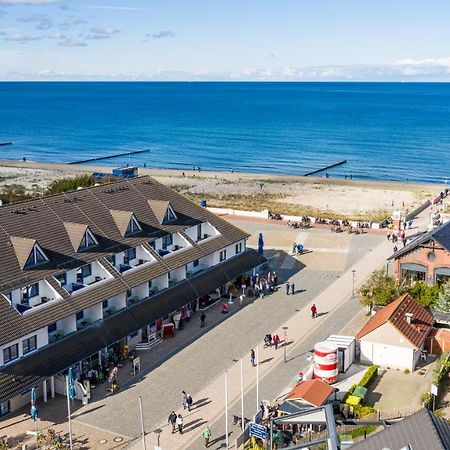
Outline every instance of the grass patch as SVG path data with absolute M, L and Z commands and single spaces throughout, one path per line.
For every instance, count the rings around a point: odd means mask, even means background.
M 377 426 L 375 425 L 366 425 L 364 426 L 358 427 L 351 431 L 341 435 L 340 436 L 341 441 L 346 441 L 354 439 L 358 437 L 361 437 L 365 435 L 369 435 L 369 434 L 374 432 L 377 428 Z

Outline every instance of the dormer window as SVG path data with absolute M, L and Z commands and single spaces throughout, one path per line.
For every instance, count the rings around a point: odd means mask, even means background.
M 117 210 L 110 210 L 110 212 L 120 233 L 123 238 L 128 236 L 142 231 L 141 227 L 133 212 L 129 211 Z
M 67 233 L 72 245 L 75 252 L 79 252 L 97 246 L 98 242 L 95 237 L 89 226 L 85 224 L 73 223 L 65 222 L 64 225 Z
M 34 239 L 13 236 L 9 236 L 13 247 L 20 266 L 22 270 L 30 268 L 46 263 L 48 260 L 48 258 L 36 240 Z
M 97 241 L 92 233 L 89 228 L 87 228 L 81 241 L 78 250 L 81 251 L 98 245 Z
M 163 223 L 165 223 L 173 221 L 177 219 L 177 217 L 169 203 L 165 216 L 164 217 Z
M 142 229 L 139 224 L 135 217 L 133 215 L 130 220 L 128 226 L 126 230 L 125 235 L 129 235 L 137 233 L 142 231 Z
M 37 243 L 35 243 L 26 262 L 24 266 L 24 268 L 30 268 L 47 262 L 48 260 L 47 256 L 44 253 Z

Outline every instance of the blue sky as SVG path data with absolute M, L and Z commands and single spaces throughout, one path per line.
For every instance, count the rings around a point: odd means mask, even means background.
M 450 81 L 450 2 L 446 0 L 389 0 L 97 0 L 0 0 L 0 80 L 234 80 L 350 80 Z

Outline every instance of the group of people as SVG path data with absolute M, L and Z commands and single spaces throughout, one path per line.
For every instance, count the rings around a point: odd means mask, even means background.
M 272 335 L 270 334 L 266 334 L 266 335 L 264 338 L 264 348 L 266 348 L 272 346 L 272 345 L 276 347 L 274 348 L 277 349 L 281 341 L 278 335 L 276 334 Z
M 289 295 L 291 293 L 293 296 L 295 292 L 295 284 L 296 283 L 292 282 L 290 284 L 288 280 L 285 285 L 286 293 L 286 295 Z
M 172 435 L 178 430 L 179 434 L 182 435 L 184 431 L 184 420 L 182 414 L 177 414 L 173 410 L 168 417 L 168 422 L 172 427 Z M 193 402 L 192 397 L 183 390 L 181 394 L 181 398 L 183 409 L 185 410 L 187 409 L 190 413 L 192 406 Z M 205 447 L 209 447 L 209 442 L 212 434 L 210 429 L 207 425 L 203 431 L 202 430 L 202 435 L 205 441 Z
M 302 254 L 304 250 L 304 248 L 303 244 L 297 243 L 294 242 L 292 245 L 292 254 L 297 255 Z
M 257 274 L 256 274 L 251 277 L 251 285 L 255 297 L 264 297 L 267 292 L 274 292 L 277 286 L 278 282 L 278 275 L 274 272 L 269 271 L 266 278 Z

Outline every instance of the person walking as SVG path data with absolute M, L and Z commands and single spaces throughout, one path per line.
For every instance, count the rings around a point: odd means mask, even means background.
M 183 389 L 181 397 L 183 408 L 184 409 L 188 408 L 187 407 L 187 395 L 185 391 Z
M 175 412 L 173 411 L 172 411 L 168 418 L 168 424 L 169 422 L 172 426 L 172 434 L 174 434 L 176 429 L 176 422 L 177 416 Z
M 255 351 L 252 349 L 251 348 L 250 357 L 252 366 L 256 366 L 255 359 Z
M 317 316 L 317 308 L 315 304 L 314 303 L 311 307 L 311 312 L 312 318 L 316 318 Z
M 295 285 L 293 281 L 291 284 L 291 292 L 293 296 L 295 292 Z
M 187 394 L 186 402 L 187 408 L 190 413 L 192 405 L 193 404 L 193 400 L 191 396 L 189 395 L 191 394 Z
M 177 423 L 178 430 L 180 434 L 183 434 L 183 418 L 181 414 L 179 414 L 176 420 L 176 425 Z
M 203 430 L 202 434 L 205 440 L 205 447 L 208 447 L 209 445 L 209 441 L 211 437 L 211 432 L 208 426 L 205 426 L 207 427 Z
M 205 326 L 205 322 L 206 316 L 204 312 L 203 311 L 200 317 L 201 324 L 200 327 L 204 327 Z
M 285 286 L 286 290 L 286 295 L 289 295 L 290 287 L 289 281 L 288 283 L 287 281 Z
M 276 351 L 278 348 L 278 346 L 280 342 L 280 339 L 278 335 L 276 333 L 273 337 L 273 341 L 275 346 Z

